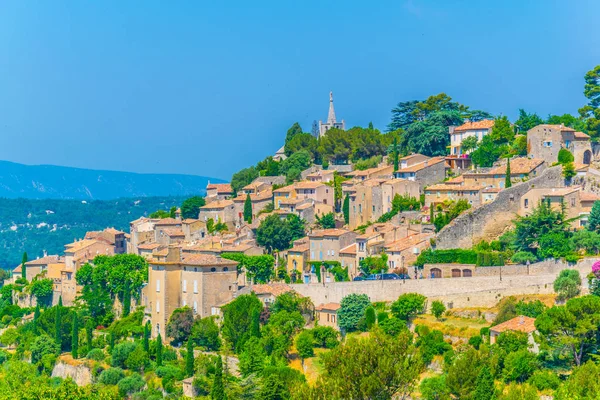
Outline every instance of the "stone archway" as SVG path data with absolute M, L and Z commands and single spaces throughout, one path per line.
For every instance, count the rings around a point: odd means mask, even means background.
M 437 268 L 432 268 L 430 271 L 431 277 L 434 278 L 440 278 L 442 277 L 442 273 L 441 269 Z
M 472 270 L 470 269 L 463 269 L 462 274 L 463 277 L 472 277 Z
M 460 277 L 462 276 L 461 271 L 460 269 L 452 269 L 452 277 L 455 278 Z
M 590 163 L 591 165 L 592 158 L 592 154 L 590 150 L 586 150 L 583 155 L 583 164 L 589 165 Z

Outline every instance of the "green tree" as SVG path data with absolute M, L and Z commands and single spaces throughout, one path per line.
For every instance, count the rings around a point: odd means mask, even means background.
M 186 342 L 192 330 L 194 322 L 194 317 L 193 310 L 187 306 L 182 307 L 174 310 L 170 317 L 166 327 L 166 336 L 173 338 L 172 343 L 174 344 Z
M 286 144 L 292 140 L 295 136 L 303 133 L 302 129 L 299 123 L 295 122 L 288 130 L 286 134 L 285 140 L 285 144 Z
M 581 278 L 579 272 L 576 270 L 566 269 L 561 271 L 559 275 L 554 282 L 554 290 L 558 295 L 559 300 L 567 300 L 574 297 L 579 295 L 581 290 Z
M 447 152 L 447 148 L 450 144 L 450 139 L 448 133 L 448 127 L 462 124 L 463 120 L 459 112 L 455 111 L 437 111 L 432 113 L 426 118 L 413 123 L 407 127 L 405 132 L 400 138 L 400 146 L 408 153 L 414 152 L 430 156 L 444 156 Z
M 56 307 L 55 320 L 54 337 L 55 341 L 59 346 L 60 348 L 62 341 L 62 315 L 61 317 L 62 309 L 62 297 L 60 297 L 59 300 L 59 305 Z
M 477 387 L 477 381 L 480 373 L 485 365 L 484 356 L 472 347 L 455 355 L 451 365 L 447 369 L 447 375 L 446 382 L 451 392 L 456 398 L 463 399 L 470 399 L 474 394 Z
M 473 396 L 473 400 L 491 400 L 496 398 L 495 393 L 494 380 L 492 375 L 488 367 L 484 366 L 479 373 L 475 385 L 475 391 Z
M 523 109 L 519 109 L 519 118 L 515 122 L 515 126 L 518 128 L 519 132 L 525 133 L 536 126 L 544 123 L 543 119 L 535 113 L 528 113 Z
M 431 309 L 433 315 L 439 320 L 443 314 L 446 310 L 446 308 L 442 302 L 438 300 L 432 302 Z
M 244 207 L 243 216 L 245 221 L 250 224 L 252 221 L 253 214 L 252 207 L 252 202 L 249 194 L 248 193 L 245 200 Z
M 394 136 L 393 149 L 393 160 L 394 172 L 398 171 L 399 167 L 399 151 L 398 140 L 397 136 Z
M 317 150 L 318 146 L 318 142 L 317 138 L 312 135 L 308 133 L 301 133 L 293 136 L 291 140 L 286 143 L 284 149 L 285 153 L 288 157 L 297 152 L 303 150 L 308 152 L 315 158 L 319 157 L 318 156 Z
M 331 229 L 335 228 L 335 218 L 334 214 L 332 212 L 324 214 L 320 217 L 316 214 L 317 225 L 324 229 Z
M 589 101 L 587 105 L 579 109 L 579 113 L 586 125 L 587 133 L 594 138 L 597 138 L 600 134 L 600 64 L 586 73 L 585 78 L 584 94 Z
M 28 260 L 27 252 L 24 252 L 22 256 L 21 269 L 21 277 L 26 280 L 27 278 L 27 271 L 26 264 Z
M 259 299 L 254 295 L 241 295 L 234 300 L 223 307 L 223 313 L 222 334 L 224 339 L 233 346 L 236 353 L 240 353 L 244 346 L 245 342 L 253 336 L 252 329 L 252 316 L 255 309 L 260 313 L 263 307 Z
M 130 314 L 131 306 L 131 296 L 130 285 L 129 281 L 126 281 L 125 284 L 122 297 L 123 297 L 123 310 L 122 317 L 126 317 Z
M 251 183 L 255 179 L 259 176 L 257 169 L 253 166 L 246 168 L 234 173 L 231 179 L 231 186 L 234 192 L 237 193 L 245 186 Z
M 369 338 L 361 337 L 349 337 L 345 343 L 322 355 L 323 373 L 315 388 L 316 392 L 320 394 L 319 398 L 352 399 L 379 399 L 406 398 L 413 390 L 420 374 L 423 370 L 423 365 L 417 356 L 417 351 L 412 344 L 412 338 L 410 333 L 405 331 L 396 337 L 389 336 L 376 329 L 371 334 Z
M 197 219 L 199 215 L 199 211 L 200 207 L 204 206 L 206 203 L 204 198 L 199 196 L 194 196 L 185 200 L 184 200 L 181 206 L 181 215 L 183 219 Z
M 424 400 L 451 400 L 450 391 L 446 383 L 446 379 L 445 375 L 441 375 L 423 379 L 420 385 L 420 391 L 422 396 Z
M 86 341 L 87 349 L 86 347 L 86 352 L 90 352 L 93 348 L 93 334 L 94 324 L 92 319 L 88 319 L 85 324 Z
M 342 211 L 343 211 L 345 225 L 349 224 L 350 214 L 350 200 L 349 195 L 346 195 L 344 199 Z M 600 224 L 600 207 L 598 211 L 599 215 L 598 219 Z
M 510 162 L 510 158 L 507 158 L 507 163 L 505 175 L 505 188 L 510 188 L 512 185 L 511 177 Z
M 219 334 L 219 328 L 215 321 L 215 317 L 206 317 L 201 319 L 197 318 L 194 322 L 190 336 L 190 337 L 196 344 L 210 351 L 218 351 L 221 346 L 221 340 Z
M 340 304 L 340 308 L 338 311 L 338 326 L 349 333 L 358 329 L 359 321 L 364 317 L 366 309 L 371 305 L 368 296 L 365 294 L 350 294 L 343 298 Z
M 589 216 L 588 219 L 587 229 L 591 231 L 599 231 L 600 229 L 600 201 L 595 201 L 593 205 Z
M 215 371 L 212 388 L 211 390 L 210 397 L 213 400 L 226 400 L 227 396 L 226 396 L 223 378 L 223 372 L 222 359 L 220 355 L 219 355 L 216 362 Z
M 279 251 L 289 249 L 292 239 L 292 233 L 288 223 L 280 218 L 279 215 L 270 215 L 264 219 L 256 230 L 256 240 L 259 245 L 265 247 L 270 254 L 274 251 Z
M 36 364 L 40 363 L 46 355 L 58 356 L 60 353 L 60 346 L 55 340 L 50 337 L 46 335 L 41 335 L 34 339 L 30 347 L 31 355 L 31 363 Z
M 243 377 L 247 377 L 252 374 L 261 374 L 266 364 L 267 354 L 263 345 L 258 337 L 251 337 L 245 344 L 243 350 L 239 356 L 239 365 L 240 371 Z
M 392 314 L 397 318 L 403 320 L 408 320 L 419 314 L 424 312 L 426 297 L 422 295 L 415 293 L 407 293 L 400 296 L 396 301 L 392 303 L 391 310 Z
M 157 366 L 161 366 L 163 362 L 163 346 L 161 334 L 159 333 L 156 340 L 156 362 Z
M 600 397 L 600 381 L 598 377 L 600 373 L 600 366 L 596 363 L 592 361 L 589 361 L 584 364 L 574 369 L 564 384 L 560 386 L 554 397 L 557 400 L 571 400 L 575 399 L 579 400 L 588 399 L 596 399 Z
M 150 337 L 150 333 L 151 328 L 150 325 L 150 321 L 147 321 L 145 325 L 144 324 L 143 343 L 143 347 L 146 352 L 150 352 L 150 343 L 149 345 Z M 111 331 L 111 335 L 114 339 L 114 336 Z
M 36 297 L 36 304 L 48 305 L 51 303 L 54 283 L 52 279 L 34 279 L 29 286 L 29 290 L 32 296 Z
M 539 367 L 536 355 L 525 349 L 510 353 L 509 352 L 504 361 L 504 368 L 503 373 L 505 381 L 515 381 L 522 383 L 530 377 Z
M 469 136 L 461 141 L 461 149 L 463 153 L 468 153 L 476 149 L 478 144 L 477 136 Z
M 301 218 L 295 214 L 289 214 L 286 218 L 286 222 L 289 228 L 291 237 L 291 241 L 294 241 L 298 239 L 302 238 L 306 235 L 305 228 L 305 220 Z
M 580 367 L 590 353 L 595 353 L 597 349 L 597 334 L 600 323 L 600 298 L 592 295 L 573 298 L 567 301 L 566 305 L 551 307 L 536 319 L 535 324 L 544 345 L 563 354 L 570 355 L 576 365 Z
M 376 315 L 375 310 L 373 306 L 370 306 L 366 308 L 365 313 L 365 321 L 367 329 L 369 330 L 375 325 L 376 321 Z
M 79 334 L 78 319 L 76 315 L 75 315 L 73 319 L 72 328 L 72 336 L 71 349 L 71 353 L 73 358 L 76 359 L 78 358 L 78 346 Z
M 186 377 L 190 377 L 194 375 L 194 349 L 193 340 L 190 338 L 187 342 L 186 348 L 187 352 L 186 351 L 185 366 L 185 371 Z
M 40 315 L 40 309 L 39 304 L 37 304 L 34 312 L 33 323 L 33 332 L 36 337 L 39 333 L 38 326 Z
M 470 156 L 473 163 L 474 164 L 479 167 L 492 167 L 495 161 L 508 151 L 508 145 L 495 143 L 491 135 L 487 135 L 482 138 L 476 150 L 472 152 Z
M 560 164 L 564 164 L 574 162 L 574 157 L 572 153 L 567 149 L 562 147 L 559 151 L 558 156 L 558 161 Z
M 304 360 L 314 356 L 314 341 L 312 335 L 309 331 L 302 331 L 296 339 L 296 348 L 298 352 L 298 356 L 300 357 L 303 367 L 304 365 Z
M 562 172 L 563 176 L 568 183 L 573 177 L 577 175 L 574 164 L 571 162 L 562 165 Z

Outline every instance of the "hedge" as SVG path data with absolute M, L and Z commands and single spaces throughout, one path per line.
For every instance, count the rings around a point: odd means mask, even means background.
M 340 262 L 336 261 L 326 261 L 311 261 L 308 263 L 311 267 L 311 270 L 313 266 L 317 277 L 319 282 L 321 282 L 321 265 L 325 265 L 325 268 L 331 272 L 334 276 L 335 282 L 345 281 L 349 281 L 348 269 L 346 266 L 345 268 L 341 266 Z
M 474 264 L 478 266 L 504 266 L 504 257 L 503 253 L 495 251 L 479 251 L 463 249 L 434 250 L 428 249 L 419 255 L 415 263 L 416 266 L 422 267 L 426 264 L 459 263 L 457 264 Z

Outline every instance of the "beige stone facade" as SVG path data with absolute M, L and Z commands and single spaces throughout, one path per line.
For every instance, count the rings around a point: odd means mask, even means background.
M 162 337 L 166 338 L 166 326 L 172 312 L 177 308 L 189 306 L 199 318 L 216 314 L 215 308 L 232 300 L 237 292 L 237 263 L 232 261 L 209 255 L 182 255 L 177 247 L 171 247 L 164 262 L 150 262 L 149 269 L 148 283 L 142 292 L 142 303 L 146 309 L 146 316 L 152 323 L 152 336 L 156 337 L 160 333 Z
M 472 172 L 463 174 L 464 185 L 469 186 L 478 186 L 498 188 L 503 189 L 506 183 L 506 171 L 507 167 L 505 159 L 500 164 L 484 172 Z M 515 158 L 510 161 L 510 177 L 513 184 L 527 180 L 537 176 L 546 168 L 546 164 L 543 159 Z
M 394 177 L 417 182 L 421 191 L 426 187 L 436 183 L 441 182 L 445 179 L 447 166 L 444 158 L 442 157 L 427 158 L 426 160 L 407 164 L 407 167 L 401 167 L 394 173 Z
M 482 193 L 485 187 L 481 186 L 472 186 L 449 184 L 439 184 L 430 186 L 425 189 L 425 206 L 429 207 L 449 201 L 455 202 L 461 200 L 465 200 L 473 206 L 477 206 L 483 203 Z
M 215 223 L 220 222 L 227 224 L 231 228 L 235 227 L 237 223 L 239 223 L 240 219 L 236 213 L 236 208 L 235 203 L 231 200 L 222 200 L 218 201 L 215 201 L 200 207 L 199 215 L 198 219 L 206 223 L 211 218 Z
M 558 161 L 558 154 L 561 148 L 566 148 L 574 155 L 575 163 L 586 164 L 590 164 L 592 160 L 593 155 L 589 136 L 581 132 L 577 132 L 572 128 L 561 125 L 542 124 L 531 129 L 527 132 L 528 150 L 528 157 L 544 159 L 547 163 L 551 164 Z
M 357 233 L 342 229 L 326 229 L 324 230 L 316 230 L 308 235 L 309 241 L 310 261 L 341 261 L 339 254 L 340 250 L 354 243 Z
M 450 154 L 456 156 L 469 153 L 467 151 L 463 151 L 462 146 L 462 141 L 469 137 L 476 137 L 478 142 L 482 140 L 484 136 L 488 135 L 491 131 L 495 122 L 494 120 L 481 120 L 483 121 L 467 122 L 460 126 L 456 127 L 449 127 L 450 139 Z
M 339 303 L 328 303 L 319 305 L 315 308 L 316 314 L 316 321 L 319 326 L 325 326 L 340 330 L 338 323 L 338 317 L 337 313 L 341 306 Z

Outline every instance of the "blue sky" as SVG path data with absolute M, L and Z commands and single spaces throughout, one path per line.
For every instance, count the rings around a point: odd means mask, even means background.
M 7 0 L 0 2 L 0 159 L 31 164 L 49 164 L 139 172 L 188 173 L 229 179 L 232 172 L 255 163 L 281 146 L 287 128 L 296 120 L 309 132 L 312 121 L 327 118 L 328 92 L 333 90 L 338 118 L 345 118 L 347 127 L 372 123 L 383 130 L 389 121 L 391 108 L 399 101 L 422 99 L 442 91 L 468 106 L 515 118 L 519 107 L 541 114 L 576 112 L 583 103 L 583 74 L 600 62 L 600 1 L 526 1 L 331 1 L 239 1 L 219 2 L 197 1 L 31 1 Z

